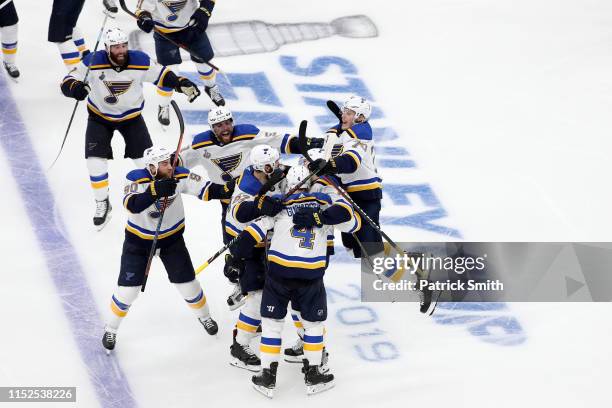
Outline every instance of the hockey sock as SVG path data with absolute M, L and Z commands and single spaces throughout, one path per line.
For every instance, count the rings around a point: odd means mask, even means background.
M 242 308 L 236 325 L 237 331 L 236 341 L 241 344 L 248 344 L 250 341 L 256 334 L 257 329 L 261 323 L 261 316 L 260 311 L 262 291 L 257 291 L 249 292 L 244 305 Z
M 195 63 L 197 69 L 204 86 L 211 87 L 215 85 L 216 71 L 207 64 L 203 63 Z
M 89 51 L 86 45 L 84 38 L 80 29 L 76 27 L 74 27 L 72 33 L 72 39 L 80 54 L 81 59 L 85 54 L 89 53 Z
M 210 312 L 206 297 L 200 284 L 199 281 L 194 279 L 192 281 L 184 283 L 175 283 L 174 285 L 198 318 L 206 318 L 210 317 Z
M 95 200 L 100 201 L 105 200 L 108 196 L 109 187 L 108 176 L 108 160 L 106 159 L 95 157 L 90 157 L 86 159 L 91 185 L 94 194 Z
M 281 335 L 284 323 L 284 319 L 280 319 L 262 318 L 262 334 L 260 346 L 260 357 L 262 365 L 262 368 L 266 368 L 270 367 L 270 364 L 274 362 L 278 362 L 281 348 Z
M 110 305 L 111 313 L 107 321 L 106 327 L 108 331 L 116 332 L 124 317 L 126 316 L 131 305 L 135 300 L 140 292 L 141 286 L 118 286 L 111 299 Z
M 57 45 L 64 63 L 69 72 L 71 70 L 80 62 L 80 54 L 78 49 L 73 40 L 70 39 L 60 43 L 56 43 Z
M 16 23 L 15 25 L 3 27 L 0 28 L 3 58 L 7 63 L 14 64 L 15 62 L 17 50 L 18 32 L 18 26 Z
M 298 335 L 302 340 L 304 336 L 304 328 L 297 311 L 291 310 L 291 316 Z
M 304 357 L 308 360 L 310 365 L 315 365 L 320 366 L 322 359 L 322 351 L 324 347 L 324 342 L 323 338 L 324 332 L 324 326 L 322 322 L 311 322 L 304 320 L 303 323 L 305 331 L 304 338 Z

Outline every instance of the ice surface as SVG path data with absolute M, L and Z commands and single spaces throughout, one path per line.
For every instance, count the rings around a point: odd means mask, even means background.
M 410 405 L 419 406 L 513 407 L 519 405 L 610 406 L 612 399 L 605 389 L 612 361 L 608 346 L 612 337 L 609 304 L 507 304 L 483 306 L 443 305 L 432 319 L 419 315 L 414 304 L 364 304 L 359 301 L 359 268 L 340 248 L 326 277 L 329 295 L 328 347 L 337 387 L 321 395 L 306 397 L 298 366 L 280 363 L 277 396 L 270 401 L 250 389 L 250 373 L 228 366 L 229 346 L 237 313 L 228 311 L 224 301 L 230 290 L 216 262 L 199 276 L 221 330 L 217 338 L 207 336 L 165 276 L 161 263 L 155 260 L 145 294 L 137 300 L 121 328 L 116 353 L 107 358 L 100 346 L 104 316 L 117 278 L 125 218 L 120 203 L 123 176 L 133 164 L 117 159 L 109 166 L 114 219 L 98 234 L 90 224 L 94 206 L 82 153 L 86 114 L 80 105 L 64 153 L 52 171 L 45 170 L 56 155 L 74 102 L 60 95 L 59 84 L 65 72 L 55 46 L 45 41 L 51 0 L 16 3 L 20 17 L 18 63 L 22 76 L 18 84 L 0 78 L 0 160 L 3 220 L 8 229 L 2 236 L 0 386 L 78 386 L 77 406 L 183 407 L 209 404 L 263 406 L 347 405 L 360 407 Z M 294 131 L 302 118 L 322 127 L 332 119 L 323 106 L 325 99 L 341 100 L 351 86 L 362 84 L 375 100 L 378 158 L 386 187 L 383 214 L 385 229 L 396 241 L 465 240 L 610 241 L 612 197 L 605 175 L 612 174 L 610 74 L 611 3 L 603 1 L 411 1 L 376 3 L 361 1 L 326 2 L 324 7 L 302 2 L 234 0 L 217 3 L 212 24 L 255 20 L 275 24 L 326 22 L 358 13 L 368 16 L 379 30 L 377 38 L 329 38 L 284 45 L 273 52 L 215 58 L 225 74 L 218 81 L 233 94 L 227 101 L 239 118 Z M 218 204 L 186 199 L 186 240 L 196 266 L 221 247 Z M 162 133 L 157 122 L 154 88 L 148 87 L 145 118 L 155 141 L 173 147 L 178 133 L 175 124 Z M 210 105 L 204 96 L 191 105 L 178 95 L 190 135 L 208 128 L 200 121 Z M 92 48 L 102 20 L 100 3 L 88 1 L 78 22 Z M 319 75 L 301 70 L 319 57 L 331 65 Z M 131 31 L 137 27 L 127 15 L 122 14 L 112 23 Z M 295 336 L 288 320 L 283 344 L 290 345 Z M 178 70 L 194 76 L 193 64 L 185 61 Z M 124 142 L 115 137 L 115 156 L 120 158 Z

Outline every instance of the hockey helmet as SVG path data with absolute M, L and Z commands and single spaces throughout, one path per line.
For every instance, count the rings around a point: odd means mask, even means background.
M 323 148 L 312 148 L 314 149 L 309 149 L 307 153 L 312 160 L 315 161 L 319 159 L 326 159 L 325 154 L 325 152 Z M 301 156 L 299 160 L 298 159 L 298 164 L 302 165 L 303 166 L 307 166 L 307 161 L 305 157 Z
M 156 176 L 159 165 L 159 163 L 170 159 L 172 152 L 168 149 L 164 147 L 158 147 L 154 146 L 145 150 L 144 155 L 144 160 L 147 167 L 152 176 Z M 152 172 L 151 166 L 154 170 Z
M 105 33 L 104 42 L 107 52 L 112 45 L 116 45 L 123 44 L 128 42 L 128 37 L 121 29 L 117 28 L 109 28 Z
M 250 161 L 254 169 L 261 171 L 269 175 L 278 167 L 278 162 L 280 155 L 278 150 L 268 145 L 263 144 L 255 146 L 251 151 L 250 156 Z
M 348 109 L 354 111 L 356 116 L 362 115 L 364 119 L 362 120 L 368 120 L 370 116 L 372 108 L 368 101 L 365 98 L 354 95 L 352 95 L 345 101 L 342 107 L 343 111 Z
M 296 166 L 292 166 L 289 170 L 286 176 L 286 187 L 287 191 L 288 191 L 302 182 L 303 180 L 307 179 L 310 174 L 308 168 L 302 165 L 298 165 Z M 303 189 L 307 189 L 310 187 L 310 183 L 306 182 L 300 187 Z
M 221 123 L 226 120 L 233 119 L 232 113 L 226 106 L 220 106 L 210 110 L 208 114 L 208 123 L 212 129 L 213 124 Z

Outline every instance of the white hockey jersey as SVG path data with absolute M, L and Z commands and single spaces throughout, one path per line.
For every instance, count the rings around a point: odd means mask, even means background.
M 240 176 L 249 163 L 249 155 L 252 148 L 258 145 L 266 144 L 278 149 L 282 153 L 292 153 L 290 146 L 292 140 L 298 136 L 287 134 L 283 134 L 272 131 L 262 131 L 252 124 L 239 124 L 234 126 L 232 136 L 232 142 L 223 145 L 211 130 L 206 131 L 195 135 L 189 148 L 185 149 L 181 152 L 182 165 L 188 168 L 192 168 L 198 165 L 203 166 L 212 182 L 221 184 L 229 181 L 229 176 L 235 178 Z
M 361 218 L 347 201 L 337 195 L 311 191 L 294 194 L 288 197 L 283 201 L 285 208 L 275 217 L 263 217 L 254 221 L 246 227 L 245 231 L 257 240 L 263 241 L 268 230 L 275 229 L 267 252 L 268 271 L 271 275 L 286 279 L 315 279 L 323 276 L 327 265 L 327 246 L 328 236 L 333 234 L 334 227 L 342 232 L 353 233 L 361 228 Z M 350 213 L 350 220 L 334 225 L 325 225 L 321 227 L 308 227 L 298 228 L 293 223 L 293 215 L 302 207 L 312 207 L 326 209 L 333 205 L 339 205 Z
M 130 198 L 135 195 L 145 193 L 154 179 L 147 169 L 137 169 L 127 173 L 123 203 L 128 212 L 128 219 L 126 227 L 126 235 L 142 240 L 144 244 L 150 245 L 150 241 L 153 240 L 160 214 L 163 199 L 158 200 L 139 212 L 134 212 L 134 203 L 130 202 Z M 189 194 L 195 196 L 204 201 L 208 201 L 210 181 L 186 168 L 175 167 L 174 177 L 179 181 L 177 186 L 175 195 L 168 197 L 168 202 L 158 237 L 161 246 L 163 246 L 163 240 L 178 234 L 182 234 L 185 226 L 185 214 L 181 194 Z
M 341 173 L 336 176 L 340 179 L 347 192 L 354 194 L 364 192 L 360 195 L 367 195 L 368 191 L 372 195 L 377 190 L 382 188 L 382 180 L 377 170 L 375 163 L 375 153 L 374 144 L 372 138 L 372 128 L 368 122 L 364 122 L 355 125 L 344 131 L 333 128 L 327 132 L 333 135 L 337 135 L 332 152 L 332 157 L 349 157 L 356 162 L 357 168 L 353 173 Z
M 140 0 L 137 6 L 136 15 L 141 9 L 150 12 L 155 23 L 156 28 L 163 33 L 170 33 L 179 31 L 189 26 L 189 23 L 193 14 L 200 7 L 199 0 Z
M 120 68 L 113 66 L 109 60 L 106 51 L 102 50 L 85 57 L 79 65 L 64 78 L 64 82 L 72 78 L 83 82 L 88 66 L 90 70 L 87 81 L 91 90 L 88 96 L 87 104 L 89 111 L 109 121 L 117 122 L 127 120 L 140 115 L 144 106 L 143 87 L 143 82 L 150 82 L 156 85 L 163 86 L 165 77 L 169 70 L 153 61 L 142 51 L 128 50 L 128 62 L 126 67 Z

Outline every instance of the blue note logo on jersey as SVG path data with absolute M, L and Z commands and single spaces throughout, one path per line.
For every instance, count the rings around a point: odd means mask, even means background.
M 214 159 L 211 161 L 217 166 L 224 172 L 229 173 L 234 170 L 238 167 L 242 160 L 242 153 L 236 154 L 220 158 Z
M 171 14 L 166 17 L 166 20 L 170 22 L 177 20 L 178 16 L 177 14 L 186 6 L 187 0 L 162 0 L 161 3 L 164 4 Z
M 331 157 L 335 157 L 341 154 L 343 150 L 343 144 L 335 144 L 332 149 Z
M 122 95 L 128 91 L 133 81 L 102 81 L 108 90 L 110 94 L 104 98 L 105 102 L 112 105 L 116 104 L 118 101 L 118 96 Z
M 156 208 L 156 210 L 149 212 L 149 216 L 152 218 L 156 219 L 160 217 L 161 213 L 161 211 L 164 200 L 160 199 L 161 200 L 156 200 L 154 204 Z M 176 198 L 176 194 L 174 197 L 168 197 L 166 208 L 166 209 L 170 207 Z

